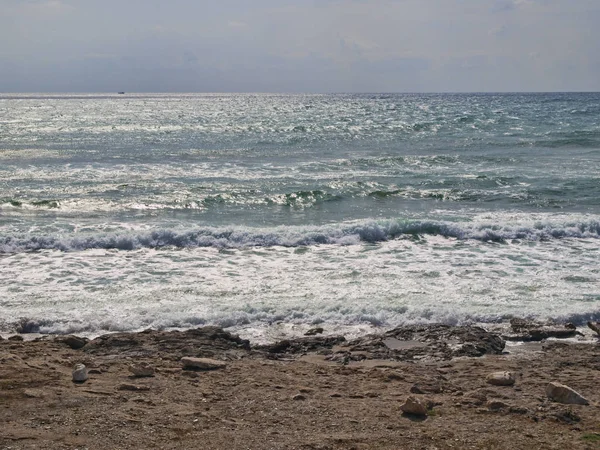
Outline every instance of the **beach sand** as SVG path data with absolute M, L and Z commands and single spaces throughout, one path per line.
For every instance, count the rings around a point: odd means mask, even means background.
M 405 327 L 384 334 L 347 341 L 340 337 L 318 335 L 257 347 L 214 326 L 181 332 L 151 331 L 105 335 L 88 342 L 48 336 L 25 342 L 17 338 L 0 340 L 0 449 L 140 449 L 144 448 L 211 449 L 569 449 L 600 448 L 600 350 L 598 342 L 583 343 L 572 340 L 545 340 L 504 347 L 504 340 L 477 327 Z M 588 399 L 591 405 L 566 405 L 549 400 L 544 390 L 552 380 L 570 386 Z M 226 367 L 207 371 L 183 370 L 180 358 L 189 356 L 210 358 L 226 362 Z M 513 386 L 494 386 L 485 381 L 488 374 L 499 371 L 512 371 L 517 378 Z M 426 416 L 403 415 L 401 407 L 410 395 L 429 408 Z M 77 362 L 87 365 L 89 379 L 81 384 L 72 382 L 72 368 Z M 135 377 L 129 370 L 129 365 L 146 365 L 156 371 L 152 377 Z

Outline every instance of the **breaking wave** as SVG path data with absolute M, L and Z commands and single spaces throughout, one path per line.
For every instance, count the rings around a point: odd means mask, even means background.
M 334 244 L 345 245 L 381 242 L 400 238 L 432 235 L 458 239 L 500 243 L 512 240 L 526 240 L 537 241 L 566 238 L 600 238 L 600 220 L 572 222 L 544 222 L 513 224 L 498 224 L 467 222 L 450 222 L 419 220 L 384 220 L 309 227 L 279 227 L 267 229 L 240 227 L 217 228 L 207 227 L 190 230 L 161 229 L 150 231 L 58 236 L 54 235 L 0 235 L 0 253 L 16 253 L 41 250 L 78 251 L 90 249 L 105 249 L 134 250 L 144 248 L 194 248 L 201 247 L 228 248 L 269 247 L 276 246 L 291 247 Z

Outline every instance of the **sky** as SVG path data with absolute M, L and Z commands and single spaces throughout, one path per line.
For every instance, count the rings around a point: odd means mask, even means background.
M 600 0 L 167 0 L 0 0 L 0 92 L 437 92 L 600 91 Z

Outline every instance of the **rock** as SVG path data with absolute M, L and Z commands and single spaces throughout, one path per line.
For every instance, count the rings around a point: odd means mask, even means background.
M 546 388 L 546 394 L 549 399 L 556 402 L 566 404 L 570 404 L 589 405 L 589 401 L 580 394 L 575 391 L 571 388 L 565 385 L 561 384 L 557 382 L 550 382 Z
M 22 341 L 24 340 L 22 336 L 18 335 L 15 335 L 8 337 L 8 340 L 11 341 Z
M 39 333 L 39 324 L 35 321 L 26 318 L 22 318 L 15 324 L 15 328 L 18 333 L 26 334 L 29 333 Z
M 555 417 L 557 421 L 566 422 L 564 423 L 571 424 L 576 423 L 581 421 L 581 417 L 576 413 L 570 409 L 567 409 L 567 410 L 556 412 L 554 416 Z
M 141 386 L 125 383 L 123 383 L 118 386 L 118 390 L 135 391 L 148 391 L 150 388 L 147 386 Z
M 598 322 L 594 323 L 590 321 L 588 321 L 587 324 L 588 327 L 599 335 L 600 335 L 600 325 Z
M 135 365 L 130 365 L 128 368 L 131 373 L 136 377 L 153 377 L 155 372 L 155 369 L 151 366 L 144 364 L 139 364 Z
M 400 408 L 403 412 L 410 415 L 421 416 L 427 416 L 427 410 L 426 405 L 416 398 L 412 396 L 409 396 L 404 403 Z
M 530 411 L 527 408 L 518 406 L 510 406 L 509 408 L 509 412 L 515 414 L 526 414 Z
M 297 394 L 292 397 L 292 400 L 306 400 L 306 396 L 302 394 Z
M 501 401 L 497 400 L 492 400 L 487 403 L 487 405 L 488 409 L 492 411 L 499 411 L 501 410 L 509 407 L 509 405 Z
M 322 334 L 324 331 L 325 330 L 321 327 L 316 327 L 308 330 L 304 335 L 307 336 L 313 336 L 318 334 Z
M 80 337 L 70 335 L 63 338 L 60 341 L 68 346 L 72 349 L 80 349 L 84 347 L 87 343 L 89 340 L 84 338 L 80 338 Z
M 530 340 L 535 341 L 539 341 L 550 338 L 550 337 L 559 339 L 563 339 L 573 337 L 577 335 L 576 329 L 564 328 L 552 328 L 545 328 L 535 329 L 529 330 Z
M 181 360 L 182 365 L 185 370 L 213 370 L 225 368 L 227 364 L 222 361 L 206 358 L 183 357 Z
M 489 374 L 486 378 L 486 383 L 497 386 L 513 386 L 516 380 L 516 376 L 513 372 L 496 372 Z
M 76 364 L 73 370 L 72 375 L 72 380 L 75 382 L 85 382 L 88 378 L 88 374 L 86 366 L 82 364 Z
M 436 381 L 432 382 L 418 382 L 413 385 L 410 390 L 411 393 L 420 394 L 435 394 L 443 392 L 443 385 L 439 382 Z

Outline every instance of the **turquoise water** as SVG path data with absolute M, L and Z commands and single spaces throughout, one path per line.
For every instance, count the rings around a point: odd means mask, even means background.
M 260 339 L 277 323 L 295 330 L 318 322 L 333 327 L 391 326 L 414 322 L 496 322 L 515 315 L 580 321 L 599 317 L 600 282 L 600 93 L 572 94 L 250 95 L 0 95 L 0 303 L 0 331 L 10 331 L 22 317 L 42 332 L 97 332 L 155 327 L 186 327 L 213 322 Z

